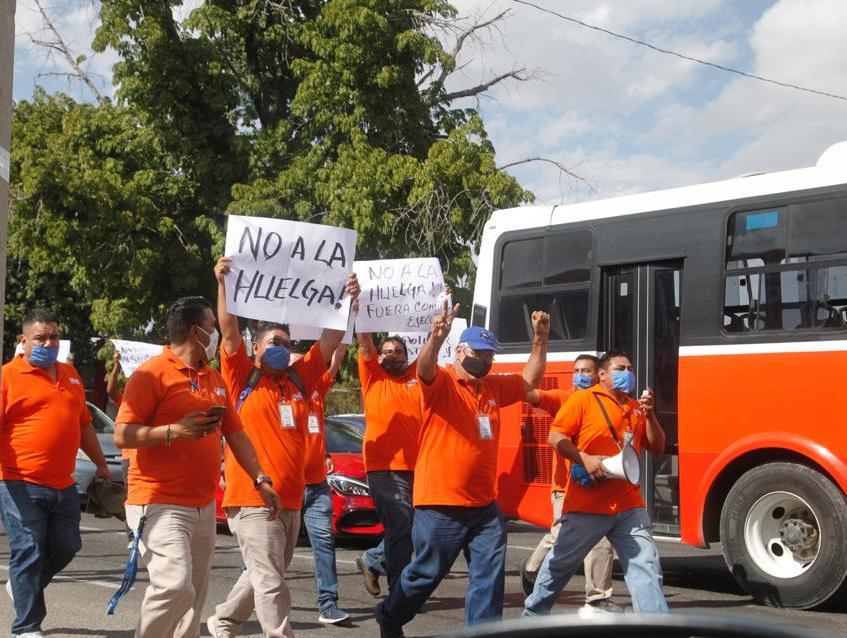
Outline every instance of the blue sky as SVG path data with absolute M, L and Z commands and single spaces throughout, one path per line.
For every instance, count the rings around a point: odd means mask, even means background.
M 509 169 L 544 202 L 570 202 L 691 184 L 753 172 L 810 166 L 829 145 L 847 139 L 847 102 L 759 82 L 675 58 L 579 26 L 509 0 L 453 0 L 464 19 L 492 17 L 504 9 L 510 11 L 497 30 L 489 30 L 463 49 L 459 61 L 463 66 L 447 88 L 470 86 L 511 68 L 526 67 L 536 76 L 531 82 L 505 82 L 474 103 L 482 113 L 501 165 L 539 155 L 563 163 L 589 182 L 593 188 L 561 176 L 553 166 L 535 163 Z M 698 58 L 778 80 L 847 96 L 847 41 L 842 30 L 847 21 L 847 1 L 839 0 L 532 0 L 536 4 L 580 20 Z M 80 84 L 37 74 L 65 70 L 61 59 L 45 60 L 43 50 L 31 44 L 29 36 L 43 28 L 32 0 L 18 0 L 15 99 L 27 99 L 37 82 L 50 90 L 65 90 L 78 99 L 91 99 Z M 75 52 L 85 54 L 97 21 L 96 0 L 44 0 Z M 110 71 L 115 55 L 108 53 L 93 56 L 85 63 L 106 94 L 113 93 Z M 184 12 L 203 0 L 187 0 Z M 450 34 L 443 39 L 451 47 Z

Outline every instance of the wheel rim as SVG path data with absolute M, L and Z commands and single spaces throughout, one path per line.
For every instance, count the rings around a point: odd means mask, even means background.
M 818 518 L 808 503 L 797 495 L 786 492 L 774 492 L 761 497 L 751 508 L 746 518 L 744 528 L 745 544 L 752 559 L 759 569 L 776 578 L 794 578 L 806 572 L 814 562 L 819 552 L 820 544 L 820 527 Z

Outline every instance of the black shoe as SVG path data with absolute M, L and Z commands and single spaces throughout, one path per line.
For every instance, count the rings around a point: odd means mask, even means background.
M 536 573 L 528 572 L 525 568 L 526 562 L 524 561 L 518 565 L 521 581 L 521 586 L 523 592 L 526 598 L 531 594 L 534 588 Z
M 380 630 L 379 634 L 380 638 L 405 638 L 402 626 L 387 618 L 380 615 L 379 606 L 374 609 L 375 618 Z

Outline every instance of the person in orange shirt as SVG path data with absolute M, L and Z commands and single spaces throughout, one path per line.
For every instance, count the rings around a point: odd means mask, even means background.
M 532 319 L 534 334 L 532 352 L 522 374 L 488 374 L 498 345 L 493 331 L 472 326 L 461 333 L 453 367 L 443 369 L 437 365 L 438 352 L 448 335 L 459 305 L 450 312 L 445 310 L 434 318 L 428 338 L 417 360 L 417 371 L 422 397 L 422 422 L 413 498 L 415 508 L 412 533 L 415 557 L 405 568 L 388 598 L 375 608 L 381 638 L 403 637 L 402 626 L 413 618 L 450 569 L 461 551 L 468 558 L 469 580 L 465 604 L 466 624 L 499 619 L 502 615 L 505 575 L 506 527 L 495 499 L 496 462 L 501 426 L 499 409 L 522 400 L 538 385 L 544 373 L 550 318 L 545 312 L 533 312 Z
M 549 443 L 559 455 L 573 464 L 566 492 L 560 530 L 555 544 L 541 566 L 532 592 L 526 599 L 523 615 L 530 616 L 549 613 L 556 599 L 584 558 L 603 536 L 607 537 L 618 554 L 636 612 L 655 613 L 668 612 L 668 607 L 662 591 L 662 578 L 658 551 L 651 533 L 651 524 L 638 487 L 625 479 L 607 477 L 603 464 L 605 458 L 616 455 L 628 444 L 638 451 L 643 448 L 654 454 L 663 453 L 665 443 L 664 432 L 654 413 L 652 392 L 648 389 L 637 402 L 630 395 L 637 385 L 629 356 L 619 352 L 608 352 L 600 358 L 599 383 L 593 387 L 573 395 L 560 410 L 551 427 Z
M 359 344 L 358 366 L 366 422 L 363 452 L 369 489 L 374 500 L 376 510 L 385 530 L 384 538 L 377 547 L 368 550 L 355 561 L 364 578 L 366 590 L 374 596 L 380 596 L 379 574 L 387 575 L 389 591 L 393 588 L 403 569 L 411 560 L 412 552 L 411 530 L 413 514 L 412 491 L 420 425 L 420 393 L 416 375 L 416 363 L 409 364 L 406 346 L 400 337 L 389 337 L 381 343 L 378 352 L 370 333 L 358 333 L 357 337 Z
M 327 453 L 324 418 L 324 403 L 326 395 L 333 384 L 348 349 L 347 345 L 341 343 L 334 353 L 329 369 L 322 376 L 311 396 L 312 410 L 309 417 L 308 432 L 306 439 L 305 486 L 303 505 L 303 520 L 312 549 L 315 565 L 315 579 L 318 593 L 319 621 L 323 624 L 337 624 L 349 620 L 349 614 L 338 608 L 338 582 L 336 566 L 335 539 L 332 527 L 333 510 L 332 495 L 326 476 L 334 471 L 331 458 Z M 292 354 L 292 362 L 303 355 Z
M 305 489 L 304 461 L 310 416 L 316 408 L 310 401 L 345 331 L 326 330 L 303 358 L 291 364 L 290 335 L 287 325 L 258 321 L 253 332 L 252 359 L 248 356 L 236 316 L 228 311 L 224 280 L 231 267 L 230 259 L 222 256 L 214 267 L 218 286 L 218 313 L 222 331 L 221 368 L 230 396 L 235 403 L 245 429 L 255 443 L 258 455 L 280 500 L 282 509 L 268 525 L 261 500 L 257 499 L 250 479 L 228 451 L 225 463 L 225 489 L 223 503 L 229 525 L 239 544 L 246 567 L 224 602 L 218 605 L 206 624 L 213 637 L 233 637 L 255 609 L 264 636 L 271 638 L 292 637 L 291 596 L 284 575 L 293 556 L 300 527 L 300 515 Z M 345 290 L 352 299 L 358 298 L 359 288 L 355 275 L 350 275 Z
M 112 479 L 91 422 L 92 418 L 87 408 L 82 380 L 72 365 L 58 362 L 59 338 L 58 321 L 52 313 L 42 309 L 33 309 L 24 317 L 20 339 L 23 352 L 2 367 L 2 420 L 0 424 L 0 513 L 9 541 L 9 578 L 5 589 L 13 597 L 16 614 L 11 630 L 13 636 L 42 637 L 41 624 L 46 616 L 44 590 L 54 576 L 70 562 L 81 547 L 80 525 L 80 503 L 73 475 L 77 451 L 81 448 L 96 465 L 95 476 Z
M 612 575 L 614 557 L 611 545 L 604 536 L 585 558 L 584 563 L 586 602 L 579 613 L 585 616 L 595 613 L 619 613 L 624 611 L 610 600 L 613 592 Z M 555 543 L 559 530 L 569 467 L 564 459 L 554 453 L 552 470 L 551 497 L 553 509 L 553 523 L 549 531 L 540 541 L 530 557 L 519 566 L 524 596 L 529 596 L 532 591 L 537 573 L 544 559 Z M 547 412 L 554 418 L 568 398 L 574 393 L 594 386 L 598 381 L 599 360 L 595 355 L 581 354 L 575 359 L 573 369 L 573 386 L 569 389 L 535 390 L 528 395 L 528 402 Z
M 113 437 L 118 448 L 132 448 L 126 509 L 128 522 L 135 531 L 135 541 L 147 566 L 149 580 L 135 633 L 136 638 L 197 638 L 200 634 L 200 614 L 206 598 L 216 537 L 214 492 L 220 475 L 221 433 L 225 437 L 229 450 L 253 482 L 255 499 L 266 506 L 265 518 L 276 519 L 280 502 L 229 399 L 223 377 L 207 363 L 216 355 L 218 342 L 215 317 L 210 302 L 202 297 L 181 298 L 169 308 L 166 325 L 170 346 L 140 366 L 127 382 Z

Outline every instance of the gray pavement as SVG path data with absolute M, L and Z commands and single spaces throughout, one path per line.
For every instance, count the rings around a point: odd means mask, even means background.
M 48 616 L 43 627 L 47 636 L 80 636 L 122 638 L 132 636 L 146 582 L 146 573 L 141 569 L 135 589 L 123 599 L 115 616 L 106 616 L 106 603 L 120 580 L 126 556 L 126 537 L 121 523 L 113 519 L 104 521 L 83 514 L 83 550 L 47 591 Z M 673 610 L 701 613 L 732 614 L 815 627 L 840 635 L 847 635 L 847 609 L 840 612 L 814 612 L 765 608 L 752 603 L 749 597 L 739 590 L 726 570 L 718 548 L 699 550 L 671 542 L 660 542 L 667 597 Z M 312 558 L 308 545 L 298 547 L 289 573 L 289 585 L 292 591 L 294 628 L 299 637 L 357 638 L 379 636 L 372 612 L 376 600 L 364 591 L 354 560 L 367 544 L 346 542 L 337 553 L 342 608 L 351 613 L 353 621 L 344 626 L 324 627 L 317 620 Z M 453 571 L 437 590 L 421 614 L 405 628 L 408 637 L 435 636 L 460 626 L 463 621 L 464 593 L 467 582 L 466 566 L 460 557 Z M 519 616 L 523 602 L 517 570 L 518 563 L 527 557 L 542 533 L 541 529 L 518 523 L 510 523 L 505 618 Z M 205 618 L 226 595 L 240 573 L 241 560 L 236 543 L 230 535 L 219 534 L 212 580 Z M 573 613 L 582 604 L 583 580 L 577 575 L 559 599 L 555 613 Z M 0 636 L 8 636 L 12 615 L 11 601 L 0 590 Z M 616 564 L 615 601 L 625 607 L 631 604 Z M 8 544 L 3 534 L 0 538 L 0 581 L 4 580 L 8 569 Z M 262 635 L 255 617 L 244 627 L 243 636 L 258 637 Z

